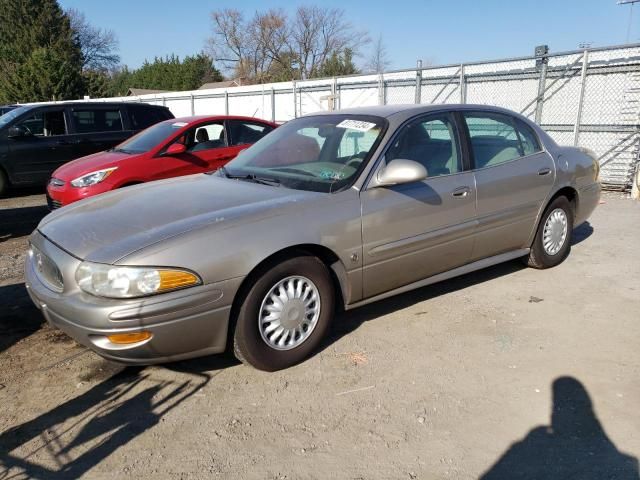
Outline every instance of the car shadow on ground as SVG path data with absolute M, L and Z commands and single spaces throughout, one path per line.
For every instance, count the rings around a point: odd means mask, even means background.
M 10 239 L 29 235 L 37 226 L 41 219 L 45 217 L 50 212 L 46 206 L 43 205 L 39 206 L 32 206 L 4 209 L 0 209 L 0 243 Z
M 0 465 L 4 470 L 0 472 L 0 479 L 17 477 L 36 478 L 79 478 L 117 450 L 159 423 L 163 416 L 187 400 L 204 387 L 223 369 L 235 363 L 225 355 L 192 362 L 172 364 L 166 368 L 182 373 L 176 380 L 156 379 L 151 368 L 110 366 L 119 371 L 82 394 L 30 420 L 3 432 L 0 436 Z M 126 464 L 121 475 L 126 476 Z M 111 472 L 117 477 L 119 473 Z
M 563 480 L 573 478 L 585 480 L 615 479 L 622 480 L 639 480 L 638 459 L 620 452 L 609 438 L 595 414 L 590 397 L 583 384 L 573 377 L 559 377 L 552 384 L 553 405 L 550 424 L 533 428 L 522 440 L 513 443 L 488 471 L 482 475 L 481 480 L 510 480 L 514 479 L 531 480 Z
M 26 290 L 24 283 L 0 286 L 0 354 L 4 351 L 22 339 L 29 336 L 41 328 L 44 322 L 42 315 L 39 310 L 35 307 Z

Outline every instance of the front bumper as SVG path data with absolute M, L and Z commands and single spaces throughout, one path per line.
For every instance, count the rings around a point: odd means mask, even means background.
M 108 182 L 101 182 L 91 186 L 78 188 L 71 186 L 69 181 L 65 181 L 64 185 L 53 185 L 50 181 L 47 186 L 47 202 L 50 210 L 56 209 L 65 206 L 83 199 L 113 190 L 115 186 Z
M 225 351 L 231 304 L 242 279 L 238 278 L 145 298 L 121 300 L 100 298 L 85 293 L 78 288 L 75 282 L 75 273 L 80 261 L 55 245 L 36 231 L 31 237 L 31 242 L 54 262 L 60 270 L 64 281 L 63 291 L 59 293 L 52 290 L 41 280 L 33 260 L 28 256 L 25 266 L 25 283 L 30 296 L 50 324 L 62 330 L 78 342 L 106 358 L 128 364 L 149 364 L 173 361 L 221 352 Z M 142 342 L 126 345 L 112 343 L 105 337 L 117 333 L 128 333 L 150 331 L 153 337 Z

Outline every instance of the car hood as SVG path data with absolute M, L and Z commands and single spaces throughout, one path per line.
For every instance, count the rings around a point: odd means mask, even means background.
M 239 223 L 245 223 L 283 214 L 288 207 L 325 195 L 320 193 L 300 191 L 223 178 L 215 175 L 198 174 L 189 176 L 148 183 L 117 190 L 76 203 L 55 211 L 43 219 L 38 227 L 39 232 L 60 247 L 79 259 L 102 263 L 112 264 L 132 253 L 166 239 L 200 228 L 228 228 Z
M 66 163 L 55 171 L 51 176 L 66 181 L 70 181 L 83 175 L 99 170 L 116 166 L 123 160 L 128 160 L 140 156 L 140 154 L 128 154 L 120 152 L 110 151 L 102 151 L 94 154 L 79 158 L 70 162 Z

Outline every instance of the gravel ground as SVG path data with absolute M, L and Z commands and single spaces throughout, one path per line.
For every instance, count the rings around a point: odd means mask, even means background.
M 195 478 L 340 479 L 525 478 L 638 478 L 640 379 L 640 264 L 637 247 L 640 236 L 640 204 L 613 193 L 606 195 L 590 222 L 577 228 L 571 257 L 557 268 L 538 272 L 512 262 L 373 304 L 340 316 L 322 350 L 303 364 L 279 373 L 262 373 L 243 366 L 224 355 L 157 367 L 125 368 L 102 359 L 42 323 L 39 312 L 30 304 L 23 286 L 22 270 L 28 234 L 46 212 L 43 195 L 28 191 L 0 202 L 0 406 L 0 478 Z

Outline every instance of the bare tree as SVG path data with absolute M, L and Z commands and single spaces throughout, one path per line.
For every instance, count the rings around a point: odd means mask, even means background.
M 111 30 L 103 29 L 92 26 L 87 20 L 84 14 L 76 9 L 70 9 L 65 12 L 70 19 L 71 27 L 74 31 L 80 45 L 83 59 L 82 70 L 101 71 L 108 71 L 113 69 L 120 63 L 120 58 L 117 52 L 119 43 L 115 33 Z
M 298 8 L 293 22 L 290 47 L 292 52 L 296 55 L 299 69 L 303 78 L 311 78 L 317 75 L 322 66 L 334 53 L 341 54 L 348 50 L 353 54 L 357 55 L 361 47 L 370 41 L 367 32 L 357 32 L 352 25 L 344 19 L 346 16 L 343 10 L 323 8 L 315 6 L 304 6 Z
M 229 9 L 220 10 L 212 12 L 213 36 L 208 41 L 209 48 L 214 58 L 221 63 L 227 72 L 258 82 L 273 81 L 301 78 L 311 78 L 319 74 L 323 65 L 335 54 L 344 54 L 345 50 L 357 55 L 359 48 L 369 41 L 366 33 L 355 31 L 352 25 L 344 20 L 343 10 L 314 7 L 299 7 L 293 20 L 281 9 L 272 9 L 262 12 L 256 12 L 252 19 L 248 21 L 239 10 Z
M 388 57 L 386 46 L 384 44 L 382 35 L 379 35 L 373 46 L 373 50 L 371 55 L 365 65 L 365 71 L 372 73 L 382 73 L 387 70 L 391 63 Z

